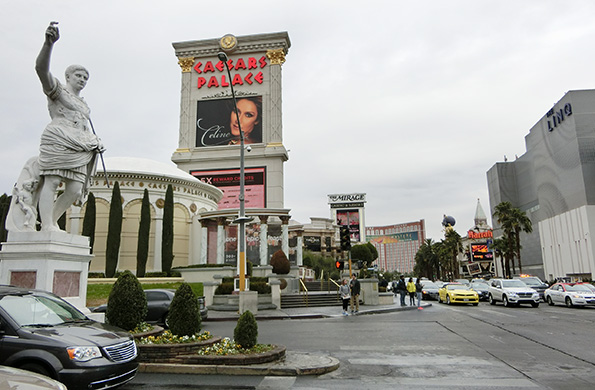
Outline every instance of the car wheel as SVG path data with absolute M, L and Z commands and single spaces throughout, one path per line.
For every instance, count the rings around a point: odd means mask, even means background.
M 50 378 L 54 378 L 54 377 L 50 372 L 50 371 L 43 366 L 39 364 L 35 363 L 26 363 L 24 364 L 19 366 L 18 368 L 28 371 L 43 375 Z
M 535 308 L 539 307 L 539 302 L 532 302 L 531 305 L 534 309 Z
M 506 295 L 504 295 L 503 298 L 503 305 L 506 307 L 510 307 L 510 304 Z
M 438 303 L 442 303 L 443 302 L 440 296 L 438 298 Z
M 568 307 L 572 307 L 574 306 L 570 297 L 566 297 L 565 302 L 566 306 Z
M 554 303 L 551 297 L 549 295 L 546 300 L 549 306 L 554 306 Z
M 450 297 L 451 296 L 447 295 L 446 300 L 446 304 L 450 305 L 451 303 Z
M 496 302 L 491 294 L 488 296 L 488 300 L 490 304 L 491 305 L 495 305 L 496 303 Z

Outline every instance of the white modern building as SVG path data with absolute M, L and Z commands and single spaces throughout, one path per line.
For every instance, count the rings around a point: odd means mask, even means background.
M 574 90 L 566 93 L 553 107 L 544 109 L 545 115 L 533 126 L 525 137 L 526 153 L 514 160 L 496 163 L 487 173 L 491 213 L 500 202 L 507 201 L 527 214 L 533 225 L 533 234 L 521 234 L 523 272 L 537 275 L 548 280 L 562 277 L 572 279 L 593 279 L 595 270 L 595 90 Z M 495 222 L 494 237 L 500 236 L 499 227 Z

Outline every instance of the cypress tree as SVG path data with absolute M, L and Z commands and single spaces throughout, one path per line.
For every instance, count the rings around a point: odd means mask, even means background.
M 92 192 L 90 192 L 87 199 L 87 203 L 83 220 L 82 233 L 83 236 L 89 237 L 90 241 L 90 253 L 93 253 L 93 247 L 95 238 L 96 218 L 96 203 L 94 195 Z
M 106 277 L 110 278 L 114 277 L 118 262 L 121 237 L 122 223 L 122 204 L 121 195 L 118 182 L 116 181 L 113 188 L 109 214 L 108 229 L 106 248 L 106 266 L 105 273 Z
M 167 188 L 165 198 L 163 214 L 162 245 L 162 271 L 168 274 L 170 274 L 173 261 L 173 190 L 171 183 Z
M 140 217 L 138 236 L 137 253 L 137 264 L 136 269 L 137 277 L 144 277 L 146 272 L 146 266 L 148 255 L 149 244 L 150 226 L 151 219 L 150 210 L 149 192 L 145 188 L 142 203 Z
M 7 231 L 5 225 L 6 220 L 7 216 L 9 210 L 12 197 L 7 195 L 8 194 L 3 194 L 0 198 L 0 249 L 1 247 L 1 243 L 6 241 L 7 237 Z

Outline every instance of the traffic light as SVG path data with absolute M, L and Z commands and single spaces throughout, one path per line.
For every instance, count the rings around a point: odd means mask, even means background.
M 344 261 L 342 260 L 336 260 L 336 269 L 341 270 L 345 269 L 344 268 Z
M 351 248 L 351 241 L 349 227 L 347 226 L 341 226 L 340 229 L 340 242 L 341 250 L 345 251 L 349 251 Z

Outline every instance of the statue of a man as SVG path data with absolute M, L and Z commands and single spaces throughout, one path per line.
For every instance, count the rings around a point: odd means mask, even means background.
M 60 35 L 55 21 L 45 31 L 45 41 L 37 58 L 35 68 L 48 100 L 48 107 L 51 120 L 42 133 L 38 160 L 40 180 L 39 198 L 38 202 L 43 232 L 60 230 L 57 221 L 66 210 L 74 203 L 82 203 L 95 170 L 96 155 L 104 150 L 101 140 L 91 131 L 89 119 L 90 109 L 84 100 L 79 96 L 81 91 L 87 84 L 89 73 L 83 66 L 73 65 L 66 68 L 64 85 L 50 73 L 50 60 L 53 47 Z M 64 182 L 64 192 L 55 200 L 56 191 L 61 182 Z

